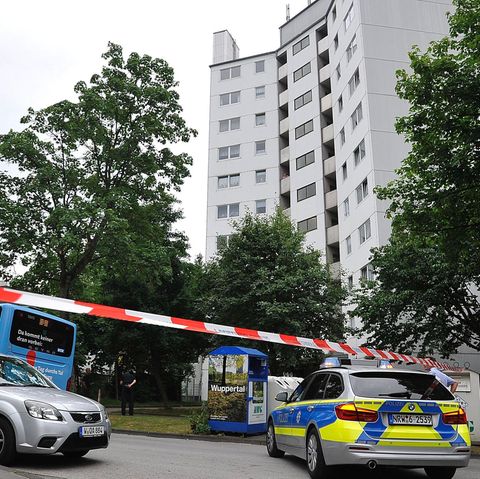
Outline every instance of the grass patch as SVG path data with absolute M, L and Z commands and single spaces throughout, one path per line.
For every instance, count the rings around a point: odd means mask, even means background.
M 144 414 L 131 416 L 123 416 L 119 414 L 110 414 L 110 418 L 113 428 L 127 430 L 173 434 L 191 434 L 191 429 L 189 420 L 187 417 L 152 415 L 148 415 Z

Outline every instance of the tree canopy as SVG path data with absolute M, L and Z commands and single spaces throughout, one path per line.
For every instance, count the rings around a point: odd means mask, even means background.
M 305 247 L 305 236 L 294 227 L 289 219 L 279 210 L 273 217 L 264 217 L 248 215 L 236 224 L 234 234 L 230 236 L 227 246 L 219 252 L 219 256 L 206 265 L 203 293 L 198 301 L 199 307 L 210 322 L 307 337 L 324 338 L 335 340 L 342 338 L 344 330 L 344 317 L 340 308 L 345 295 L 340 282 L 332 278 L 327 266 L 323 263 L 319 251 Z M 320 359 L 319 353 L 270 343 L 260 343 L 254 346 L 262 350 L 267 349 L 272 373 L 281 373 L 287 369 L 301 375 L 319 365 Z M 249 342 L 249 348 L 255 343 Z
M 411 71 L 398 71 L 397 94 L 410 104 L 409 114 L 396 122 L 397 132 L 403 134 L 412 148 L 397 172 L 397 179 L 376 190 L 379 198 L 391 202 L 387 213 L 392 220 L 392 239 L 388 245 L 375 251 L 372 262 L 377 278 L 377 282 L 368 284 L 356 298 L 359 307 L 354 312 L 362 317 L 365 330 L 377 344 L 392 347 L 417 347 L 430 352 L 439 351 L 447 355 L 463 342 L 480 351 L 480 306 L 478 291 L 480 284 L 480 3 L 475 0 L 454 0 L 455 12 L 449 16 L 450 36 L 432 43 L 424 54 L 417 47 L 410 53 Z

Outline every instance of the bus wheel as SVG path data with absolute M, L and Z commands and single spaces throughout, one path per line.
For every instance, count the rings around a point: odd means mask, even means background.
M 7 420 L 0 416 L 0 464 L 4 465 L 8 465 L 14 461 L 16 454 L 16 445 L 15 434 L 13 429 L 11 425 Z
M 84 456 L 90 451 L 88 450 L 79 450 L 77 451 L 68 451 L 61 453 L 65 456 L 71 458 L 79 458 Z

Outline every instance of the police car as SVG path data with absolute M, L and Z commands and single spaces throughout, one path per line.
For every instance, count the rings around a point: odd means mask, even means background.
M 470 458 L 470 438 L 466 414 L 449 390 L 439 383 L 433 375 L 424 372 L 390 367 L 387 369 L 357 365 L 343 366 L 330 360 L 329 365 L 308 376 L 288 399 L 286 392 L 278 393 L 276 399 L 284 403 L 272 411 L 268 419 L 267 438 L 267 451 L 271 457 L 282 457 L 286 452 L 307 460 L 308 472 L 312 478 L 324 478 L 331 465 L 358 465 L 374 469 L 378 466 L 423 467 L 430 479 L 449 479 L 453 477 L 457 468 L 467 466 Z

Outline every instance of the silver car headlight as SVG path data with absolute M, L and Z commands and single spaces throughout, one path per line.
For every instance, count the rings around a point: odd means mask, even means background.
M 105 407 L 103 407 L 102 412 L 102 414 L 105 420 L 109 420 L 109 418 L 107 410 Z
M 30 416 L 35 418 L 40 419 L 55 421 L 62 421 L 63 417 L 59 411 L 56 408 L 49 404 L 37 401 L 31 400 L 26 400 L 25 405 L 26 409 Z

